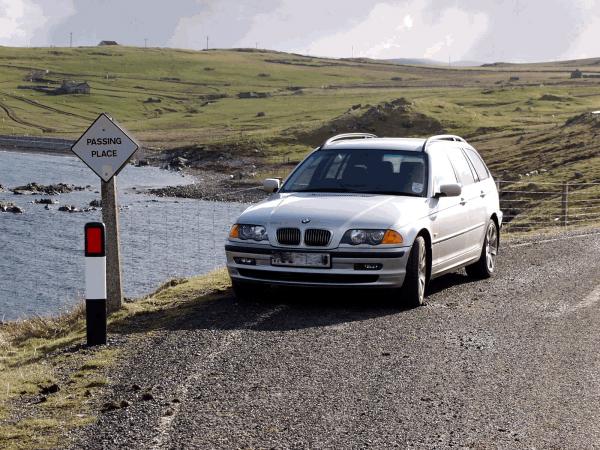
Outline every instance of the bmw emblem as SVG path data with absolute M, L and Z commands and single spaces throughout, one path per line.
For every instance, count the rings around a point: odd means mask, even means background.
M 301 220 L 301 223 L 304 224 L 309 224 L 307 223 L 311 222 L 311 219 L 309 218 L 305 218 Z

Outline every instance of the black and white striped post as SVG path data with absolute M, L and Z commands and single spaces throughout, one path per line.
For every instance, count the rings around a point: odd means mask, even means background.
M 106 248 L 105 225 L 99 222 L 92 222 L 85 225 L 85 274 L 86 296 L 86 323 L 87 345 L 90 346 L 106 344 L 107 338 L 107 298 L 106 275 Z

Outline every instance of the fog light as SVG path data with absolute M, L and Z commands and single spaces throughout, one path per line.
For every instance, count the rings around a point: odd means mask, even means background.
M 233 257 L 234 261 L 236 264 L 245 265 L 256 265 L 256 261 L 254 258 L 240 257 Z
M 378 263 L 357 263 L 359 264 L 354 264 L 354 270 L 381 270 L 382 268 L 382 264 Z

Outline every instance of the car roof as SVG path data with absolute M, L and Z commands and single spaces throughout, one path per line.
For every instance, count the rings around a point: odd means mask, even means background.
M 425 142 L 425 138 L 370 138 L 368 139 L 352 139 L 336 141 L 325 145 L 321 148 L 322 150 L 337 149 L 372 149 L 395 150 L 422 151 L 423 145 Z

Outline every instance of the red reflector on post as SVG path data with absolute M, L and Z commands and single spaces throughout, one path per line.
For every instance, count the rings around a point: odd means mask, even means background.
M 102 257 L 106 256 L 105 249 L 105 228 L 103 223 L 87 223 L 85 226 L 85 257 Z

